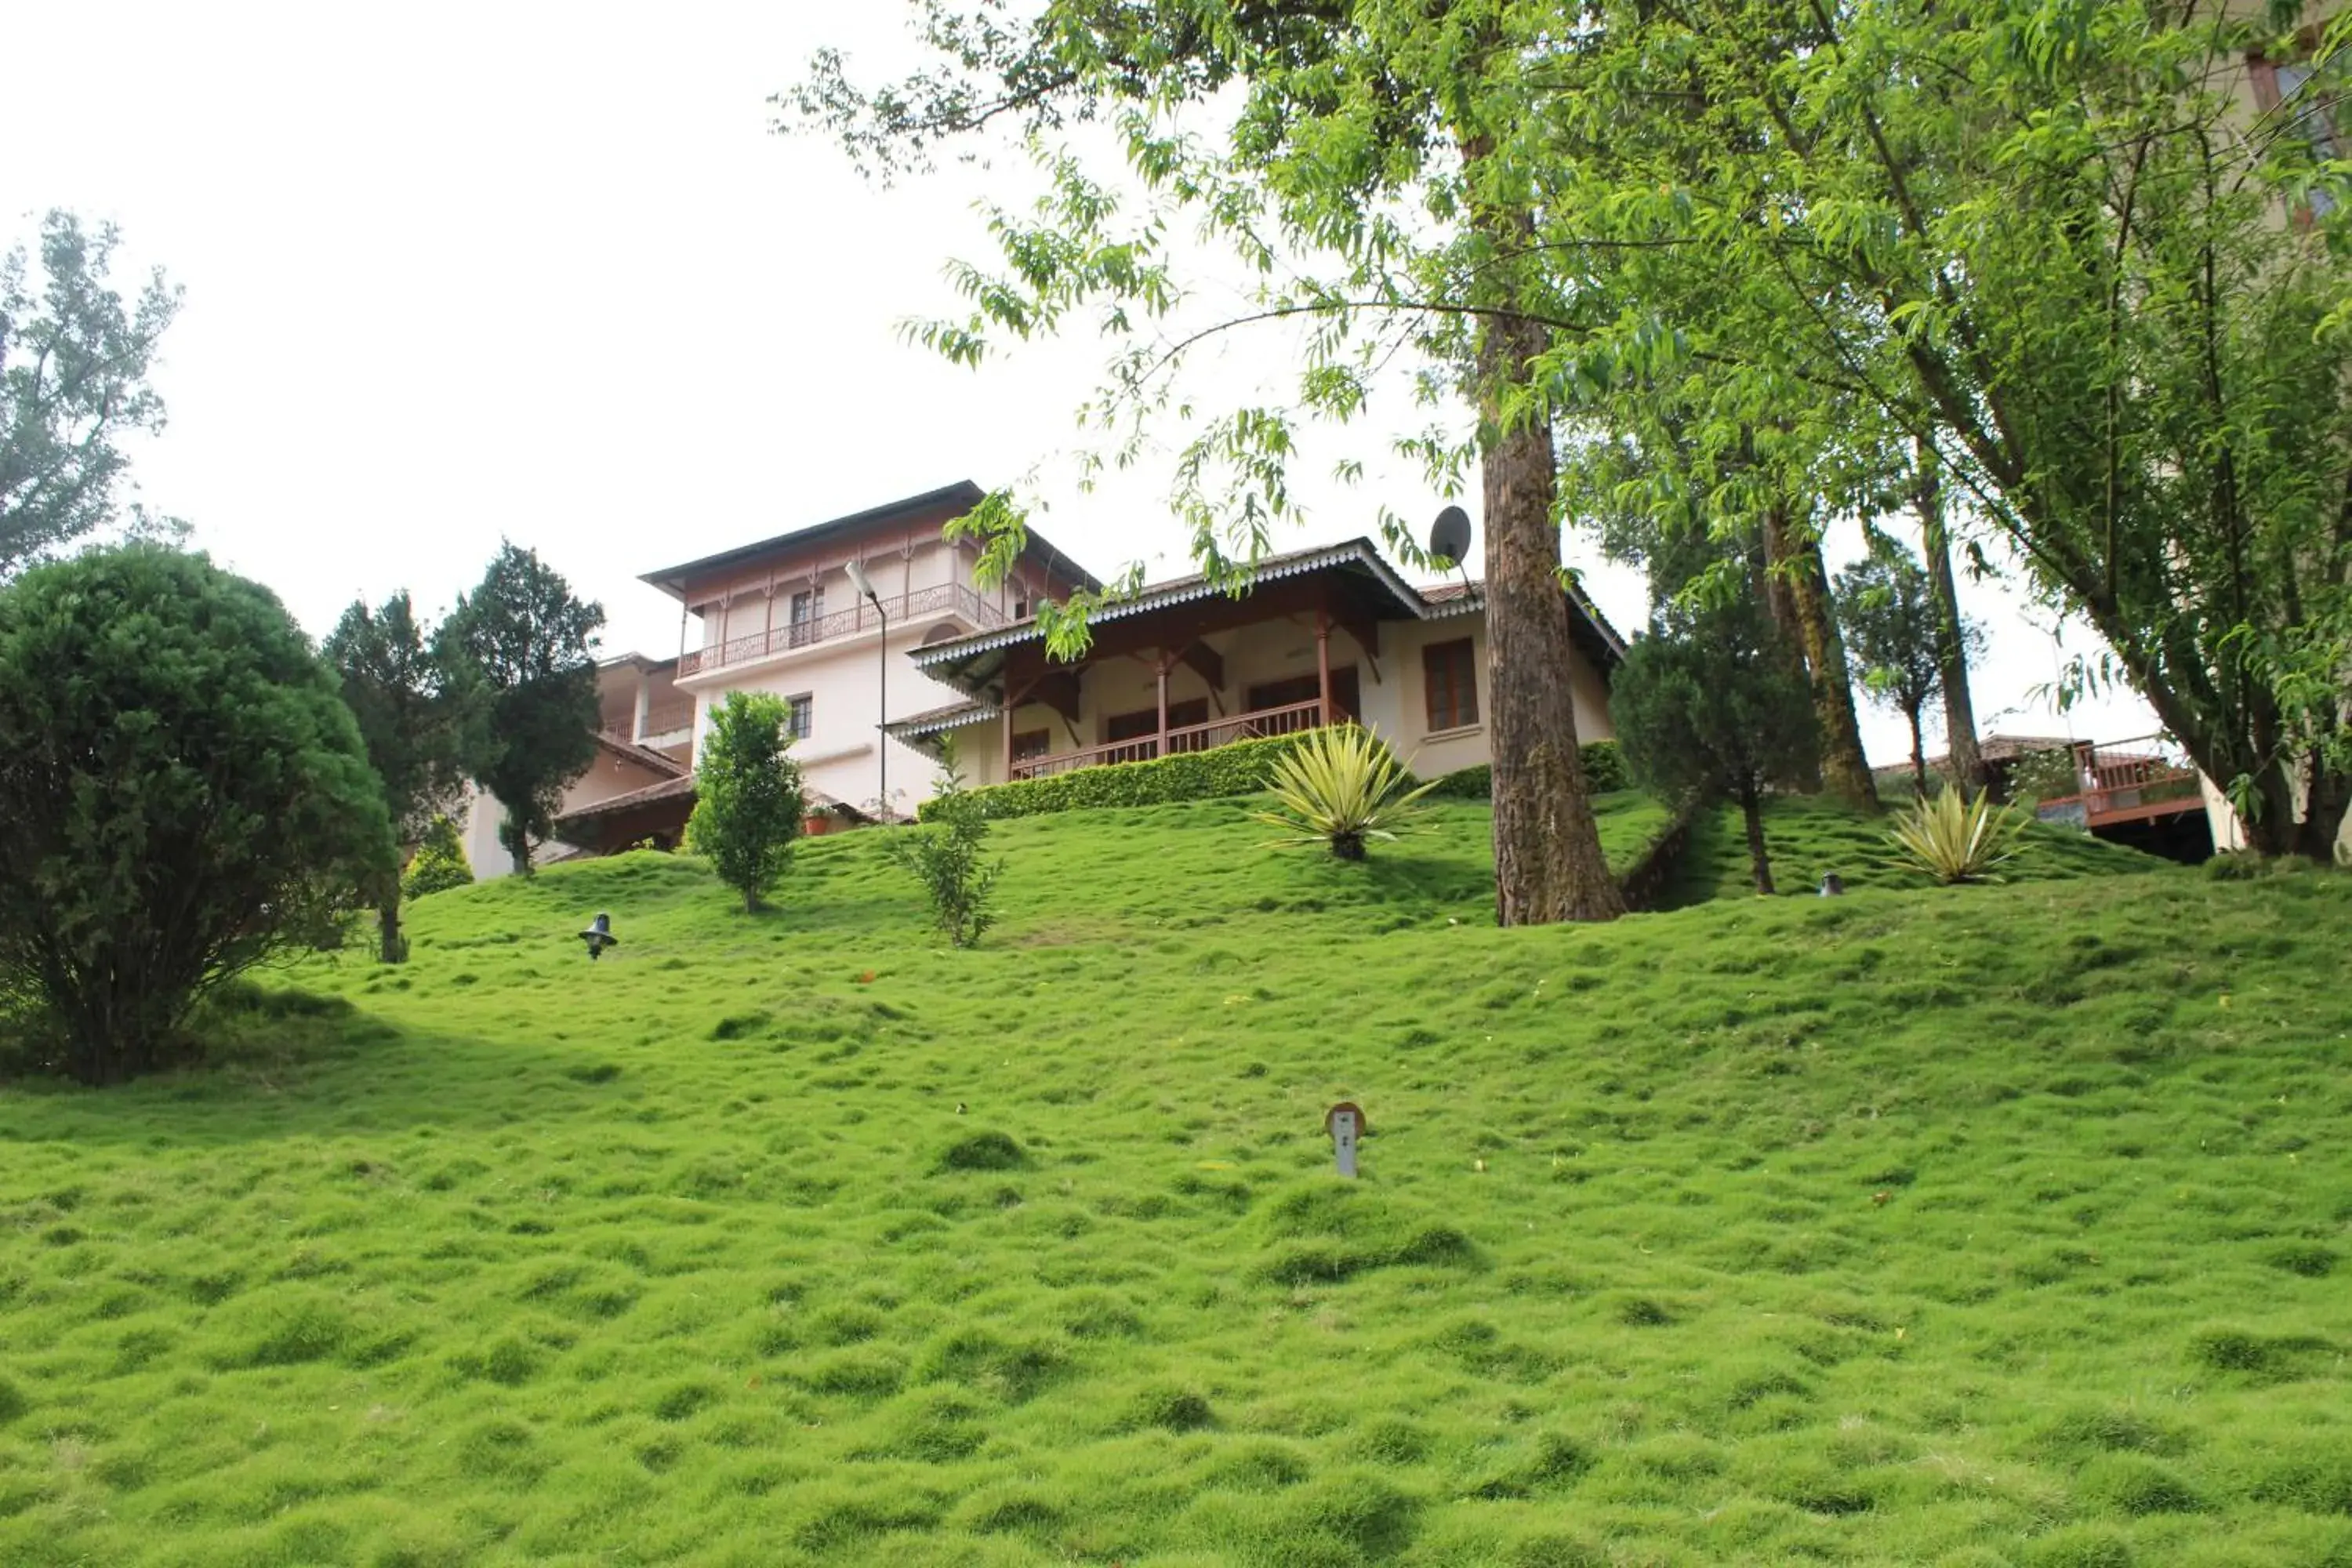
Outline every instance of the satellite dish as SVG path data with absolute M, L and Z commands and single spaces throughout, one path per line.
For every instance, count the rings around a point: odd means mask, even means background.
M 1449 505 L 1439 513 L 1431 529 L 1428 546 L 1430 555 L 1451 564 L 1460 565 L 1466 557 L 1472 542 L 1472 527 L 1469 517 L 1460 506 Z

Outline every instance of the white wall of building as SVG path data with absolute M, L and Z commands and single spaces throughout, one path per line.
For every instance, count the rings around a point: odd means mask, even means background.
M 879 795 L 884 759 L 877 754 L 887 682 L 887 717 L 894 720 L 962 700 L 962 694 L 918 670 L 908 656 L 937 621 L 925 617 L 911 626 L 889 626 L 886 675 L 880 634 L 866 631 L 689 677 L 680 684 L 698 698 L 697 734 L 708 729 L 711 708 L 733 690 L 765 692 L 789 699 L 807 698 L 809 734 L 792 748 L 808 785 L 841 801 L 865 808 Z M 895 811 L 907 812 L 931 795 L 938 764 L 928 756 L 892 740 L 887 742 L 887 785 Z

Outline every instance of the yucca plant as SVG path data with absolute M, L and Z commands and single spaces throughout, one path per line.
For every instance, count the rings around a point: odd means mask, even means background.
M 1418 814 L 1420 799 L 1436 786 L 1434 779 L 1398 795 L 1410 774 L 1370 731 L 1349 725 L 1312 731 L 1274 765 L 1268 784 L 1279 809 L 1254 814 L 1258 819 L 1286 831 L 1286 837 L 1270 842 L 1268 847 L 1323 844 L 1339 859 L 1362 860 L 1368 840 L 1394 841 L 1395 828 Z
M 1931 799 L 1920 801 L 1896 814 L 1889 838 L 1903 852 L 1896 864 L 1925 871 L 1941 884 L 1998 880 L 1993 869 L 2018 853 L 2028 819 L 2014 808 L 1998 805 L 1981 793 L 1973 803 L 1963 803 L 1959 790 L 1947 788 Z

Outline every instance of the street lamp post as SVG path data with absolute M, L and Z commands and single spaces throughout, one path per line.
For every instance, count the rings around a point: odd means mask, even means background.
M 874 605 L 880 624 L 881 636 L 877 647 L 877 727 L 878 808 L 886 822 L 890 811 L 887 789 L 887 617 L 878 595 L 860 562 L 853 558 L 847 563 L 846 570 L 854 589 Z

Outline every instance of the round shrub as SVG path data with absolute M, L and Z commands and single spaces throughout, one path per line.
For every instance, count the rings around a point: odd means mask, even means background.
M 335 678 L 274 595 L 193 554 L 137 543 L 28 570 L 0 595 L 0 994 L 35 993 L 52 1044 L 44 1061 L 90 1084 L 116 1081 L 165 1062 L 190 1009 L 205 990 L 290 946 L 321 944 L 394 872 L 394 848 L 381 790 Z
M 403 877 L 403 896 L 411 900 L 474 883 L 476 878 L 464 852 L 456 824 L 446 816 L 436 817 L 420 843 Z

